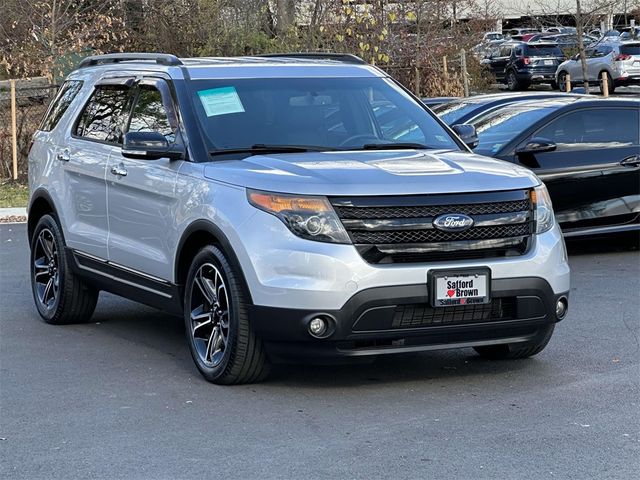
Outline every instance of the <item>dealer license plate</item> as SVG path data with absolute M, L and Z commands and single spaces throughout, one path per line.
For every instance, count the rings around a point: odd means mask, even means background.
M 544 60 L 544 65 L 553 65 L 554 63 L 554 61 L 552 60 Z
M 431 302 L 434 307 L 458 306 L 472 304 L 485 304 L 490 302 L 490 271 L 487 269 L 473 269 L 475 270 L 451 271 L 434 271 L 430 272 L 428 281 L 430 285 L 431 298 Z

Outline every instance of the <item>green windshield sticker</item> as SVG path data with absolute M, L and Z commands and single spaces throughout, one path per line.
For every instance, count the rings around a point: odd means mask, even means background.
M 230 86 L 228 87 L 223 87 L 198 91 L 198 95 L 205 111 L 207 117 L 236 113 L 240 113 L 245 112 L 240 98 L 237 93 L 235 87 Z

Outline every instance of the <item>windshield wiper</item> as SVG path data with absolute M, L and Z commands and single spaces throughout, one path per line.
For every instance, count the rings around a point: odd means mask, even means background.
M 213 156 L 229 154 L 238 154 L 247 153 L 252 155 L 256 154 L 275 153 L 287 153 L 312 152 L 333 151 L 337 149 L 324 146 L 302 145 L 287 145 L 255 144 L 249 147 L 210 150 L 209 154 Z
M 367 150 L 376 150 L 399 149 L 434 149 L 431 147 L 418 143 L 372 143 L 363 145 L 360 149 Z

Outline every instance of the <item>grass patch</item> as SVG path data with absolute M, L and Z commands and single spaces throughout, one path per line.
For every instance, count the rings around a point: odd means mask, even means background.
M 27 186 L 13 181 L 8 181 L 0 181 L 0 208 L 15 207 L 26 207 L 27 205 L 29 194 L 29 190 Z

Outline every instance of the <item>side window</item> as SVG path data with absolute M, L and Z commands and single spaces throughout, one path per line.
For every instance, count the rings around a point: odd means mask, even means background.
M 515 49 L 515 55 L 518 56 L 523 56 L 523 49 L 520 47 L 519 47 Z
M 585 148 L 591 149 L 596 148 L 608 148 L 633 144 L 638 144 L 640 135 L 638 127 L 640 121 L 638 109 L 629 109 L 600 108 L 576 111 L 555 119 L 536 133 L 535 136 L 547 138 L 558 144 L 559 148 L 564 145 L 575 149 L 577 144 L 585 144 Z M 592 144 L 599 144 L 597 147 Z
M 177 122 L 175 118 L 170 120 L 169 114 L 165 105 L 164 105 L 161 93 L 157 88 L 151 85 L 140 85 L 136 103 L 133 110 L 128 130 L 130 132 L 157 132 L 163 135 L 170 144 L 175 141 Z
M 500 56 L 503 57 L 509 57 L 511 54 L 511 48 L 509 47 L 502 47 L 500 50 Z
M 120 85 L 97 86 L 89 101 L 85 107 L 76 126 L 75 135 L 87 139 L 117 144 L 121 143 L 124 124 L 128 113 L 130 101 L 130 88 Z
M 78 80 L 74 80 L 72 81 L 67 81 L 63 83 L 51 104 L 38 130 L 49 131 L 53 130 L 68 108 L 82 87 L 83 82 Z

